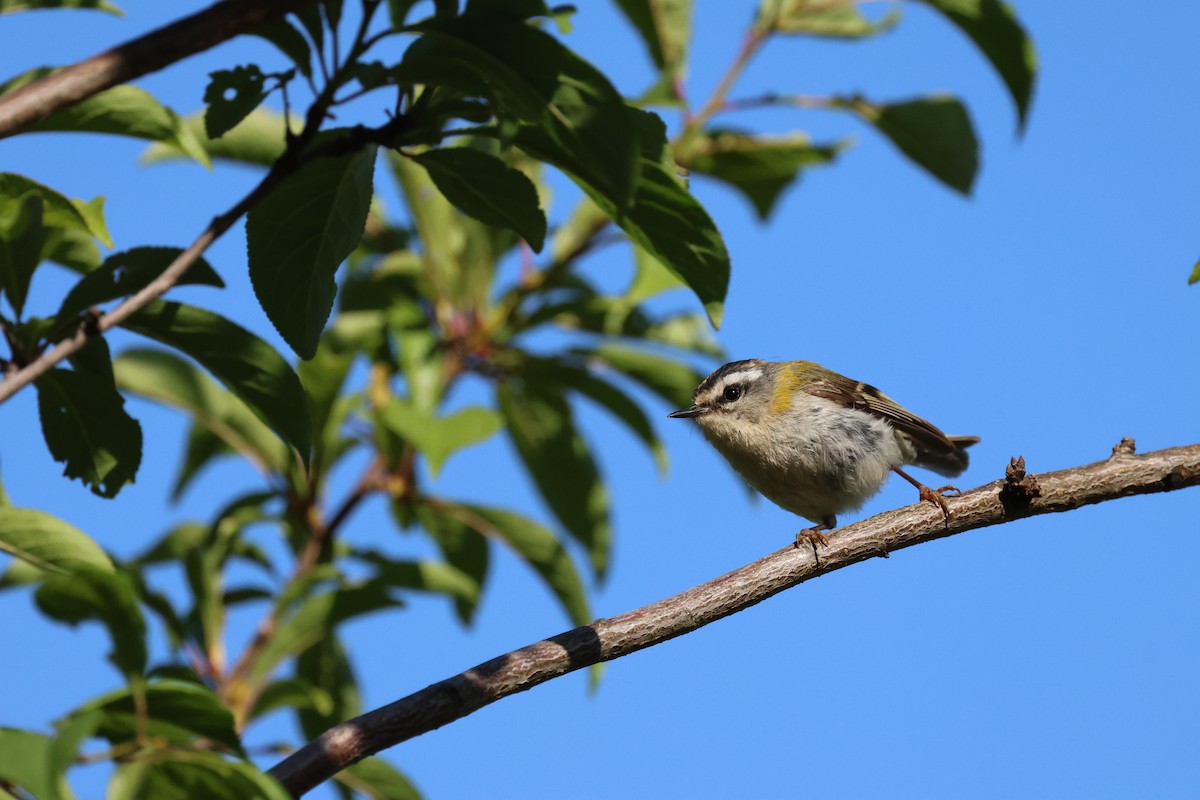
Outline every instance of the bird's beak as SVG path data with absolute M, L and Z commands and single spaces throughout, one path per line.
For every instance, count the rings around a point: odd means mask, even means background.
M 693 406 L 689 408 L 675 411 L 668 414 L 668 418 L 693 418 L 708 413 L 711 409 L 706 406 Z

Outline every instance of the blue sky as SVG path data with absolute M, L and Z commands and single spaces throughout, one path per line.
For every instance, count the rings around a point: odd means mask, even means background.
M 882 100 L 948 90 L 966 98 L 983 144 L 983 167 L 971 200 L 942 188 L 855 120 L 823 112 L 763 111 L 725 119 L 741 126 L 857 140 L 833 168 L 809 172 L 762 226 L 743 199 L 699 178 L 692 188 L 718 222 L 734 260 L 722 341 L 732 358 L 809 359 L 873 384 L 950 433 L 980 435 L 963 489 L 1001 477 L 1010 456 L 1023 454 L 1033 472 L 1101 460 L 1121 436 L 1134 436 L 1141 451 L 1200 441 L 1200 375 L 1188 355 L 1200 340 L 1200 289 L 1184 282 L 1200 251 L 1200 58 L 1195 47 L 1200 8 L 1180 3 L 1168 16 L 1114 3 L 1024 3 L 1015 6 L 1040 49 L 1041 71 L 1027 132 L 1020 138 L 1004 87 L 966 39 L 918 3 L 893 33 L 865 44 L 780 39 L 756 60 L 733 96 L 780 90 L 812 93 L 857 91 Z M 959 536 L 840 571 L 697 632 L 611 664 L 598 694 L 590 697 L 583 674 L 559 679 L 387 752 L 432 799 L 481 796 L 608 798 L 618 791 L 646 797 L 1193 797 L 1200 782 L 1200 625 L 1196 491 L 1125 500 Z M 609 617 L 688 588 L 788 544 L 801 521 L 765 501 L 753 503 L 698 432 L 647 398 L 672 458 L 664 481 L 636 442 L 599 413 L 580 414 L 615 498 L 616 546 L 610 580 L 594 594 L 594 613 Z M 0 170 L 21 172 L 73 196 L 107 195 L 110 227 L 119 248 L 143 244 L 184 245 L 253 183 L 252 172 L 187 164 L 138 167 L 139 142 L 53 134 L 0 140 Z M 61 478 L 40 441 L 31 391 L 0 408 L 0 471 L 13 501 L 65 517 L 121 556 L 134 553 L 174 521 L 205 515 L 255 478 L 235 465 L 208 472 L 177 508 L 164 502 L 185 431 L 178 416 L 134 401 L 149 444 L 139 481 L 110 503 Z M 568 623 L 525 566 L 501 556 L 474 629 L 460 628 L 445 600 L 419 598 L 404 611 L 350 625 L 367 707 L 380 705 L 501 653 L 563 630 Z M 116 685 L 100 630 L 54 627 L 35 614 L 27 592 L 1 593 L 0 724 L 40 728 L 71 707 Z M 0 16 L 0 75 L 77 60 L 204 4 L 127 2 L 127 19 L 71 12 Z M 547 519 L 502 436 L 452 458 L 435 487 L 447 495 L 510 505 Z M 583 2 L 568 42 L 634 95 L 650 81 L 641 45 L 608 3 Z M 690 94 L 702 100 L 731 59 L 751 3 L 699 4 Z M 189 289 L 178 296 L 217 309 L 281 345 L 249 293 L 240 226 L 209 252 L 229 291 Z M 230 43 L 140 82 L 182 113 L 198 108 L 208 71 L 251 59 L 274 64 L 268 47 L 250 41 Z M 381 503 L 366 505 L 347 535 L 419 555 L 429 551 L 420 537 L 397 538 Z M 588 273 L 619 286 L 631 269 L 628 251 L 617 247 L 589 262 Z M 895 480 L 853 520 L 916 500 L 910 486 Z M 48 305 L 64 285 L 48 272 L 39 274 L 29 306 Z M 103 769 L 80 773 L 81 797 L 100 796 Z M 292 735 L 282 717 L 258 731 L 251 744 Z M 682 292 L 667 303 L 695 304 Z

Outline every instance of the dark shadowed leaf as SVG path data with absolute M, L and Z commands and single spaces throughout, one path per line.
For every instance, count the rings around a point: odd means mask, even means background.
M 332 725 L 358 715 L 362 711 L 360 693 L 354 673 L 343 646 L 336 634 L 330 634 L 300 654 L 295 663 L 296 675 L 330 697 L 332 701 L 332 708 L 326 712 L 322 709 L 298 707 L 297 718 L 304 738 L 310 740 L 315 738 Z
M 195 359 L 218 379 L 307 461 L 311 443 L 311 426 L 306 395 L 297 375 L 277 351 L 257 336 L 213 312 L 182 304 L 155 300 L 122 323 L 124 327 L 179 350 Z
M 36 589 L 35 598 L 39 609 L 49 617 L 73 626 L 85 621 L 99 621 L 107 628 L 113 645 L 108 659 L 126 676 L 140 676 L 145 669 L 147 656 L 145 637 L 146 631 L 133 583 L 127 575 L 119 572 L 82 569 L 67 575 L 51 575 Z
M 672 76 L 678 75 L 686 63 L 687 49 L 691 34 L 692 0 L 616 0 L 617 5 L 637 30 L 647 48 L 656 67 Z
M 586 443 L 575 427 L 570 407 L 560 393 L 531 381 L 509 380 L 498 385 L 498 399 L 509 436 L 547 506 L 552 510 L 569 535 L 583 546 L 598 577 L 603 578 L 606 572 L 611 545 L 608 495 L 597 466 Z
M 419 560 L 394 559 L 376 551 L 365 551 L 355 556 L 376 568 L 370 580 L 398 588 L 446 595 L 467 607 L 474 608 L 478 603 L 482 585 L 472 576 L 449 563 L 436 560 Z
M 478 599 L 487 576 L 490 563 L 490 552 L 485 534 L 462 519 L 463 513 L 454 514 L 455 506 L 434 502 L 420 503 L 409 509 L 409 513 L 414 514 L 422 526 L 438 544 L 447 563 L 466 578 L 476 588 L 474 598 L 465 593 L 454 598 L 456 611 L 463 624 L 470 625 L 477 609 Z
M 585 355 L 591 357 L 632 379 L 663 399 L 674 408 L 682 408 L 690 405 L 692 393 L 705 376 L 682 362 L 643 351 L 612 345 L 603 345 L 592 350 L 579 351 Z
M 64 463 L 64 476 L 79 479 L 95 493 L 104 497 L 114 497 L 124 485 L 133 481 L 142 459 L 142 434 L 140 426 L 124 409 L 124 400 L 114 388 L 102 378 L 85 372 L 53 369 L 35 381 L 41 426 L 49 451 L 56 461 Z
M 966 109 L 958 99 L 947 96 L 938 96 L 897 103 L 873 104 L 862 101 L 853 102 L 850 106 L 887 137 L 909 158 L 943 183 L 964 194 L 970 193 L 978 167 L 978 141 Z
M 255 719 L 280 708 L 288 708 L 312 710 L 324 714 L 330 713 L 333 708 L 332 699 L 327 692 L 314 686 L 307 681 L 299 678 L 287 678 L 274 681 L 263 690 L 249 715 L 249 719 Z
M 204 737 L 237 753 L 241 752 L 240 740 L 234 726 L 233 716 L 211 689 L 193 682 L 170 679 L 162 679 L 147 683 L 144 688 L 148 721 L 148 734 L 170 742 L 185 743 L 196 737 Z M 134 698 L 128 689 L 121 689 L 104 695 L 81 706 L 79 712 L 99 711 L 105 716 L 95 734 L 115 744 L 135 739 L 136 729 Z
M 44 200 L 37 191 L 29 191 L 7 209 L 0 209 L 0 295 L 6 295 L 17 317 L 20 319 L 33 274 L 41 259 L 44 237 L 43 219 L 44 211 Z
M 449 416 L 440 418 L 398 398 L 392 398 L 380 411 L 379 421 L 394 433 L 410 443 L 426 456 L 431 474 L 436 476 L 447 458 L 457 450 L 487 439 L 501 427 L 501 420 L 492 410 L 476 406 L 463 409 Z
M 991 63 L 1006 85 L 1017 108 L 1020 128 L 1026 124 L 1037 68 L 1037 55 L 1033 44 L 1009 4 L 1000 0 L 921 0 L 940 12 L 972 39 Z
M 226 70 L 220 70 L 209 73 L 210 80 L 202 98 L 208 105 L 204 115 L 206 135 L 211 139 L 219 138 L 248 116 L 266 97 L 264 86 L 266 77 L 255 63 Z
M 540 207 L 536 188 L 524 173 L 507 165 L 496 157 L 478 150 L 460 147 L 435 149 L 411 157 L 426 169 L 439 191 L 462 212 L 486 224 L 513 230 L 525 239 L 536 253 L 541 251 L 546 233 L 546 218 Z
M 56 323 L 60 325 L 90 307 L 136 293 L 158 277 L 183 251 L 178 248 L 145 246 L 109 255 L 99 268 L 89 273 L 72 287 L 61 304 L 56 316 Z M 204 285 L 223 288 L 225 284 L 204 258 L 200 258 L 176 281 L 176 285 Z
M 806 134 L 795 134 L 784 137 L 755 136 L 727 131 L 712 131 L 699 143 L 689 161 L 689 167 L 693 172 L 708 175 L 730 185 L 741 192 L 753 205 L 760 219 L 766 220 L 783 190 L 794 182 L 803 168 L 830 163 L 842 149 L 842 145 L 814 145 Z
M 93 10 L 109 13 L 119 17 L 124 16 L 124 12 L 118 7 L 107 0 L 0 0 L 0 14 L 13 13 L 21 11 L 52 9 L 70 9 Z
M 538 128 L 573 172 L 581 176 L 621 214 L 628 208 L 638 173 L 637 136 L 621 96 L 602 73 L 544 32 L 519 20 L 469 13 L 463 17 L 427 20 L 414 27 L 424 35 L 410 46 L 398 68 L 403 80 L 438 85 L 448 85 L 472 95 L 489 93 L 501 117 L 518 120 Z
M 107 800 L 194 800 L 199 797 L 214 800 L 291 800 L 292 796 L 275 779 L 259 770 L 255 765 L 247 762 L 227 760 L 215 753 L 192 750 L 177 750 L 169 757 L 154 761 L 139 761 L 120 764 L 114 773 L 106 793 Z
M 314 160 L 285 180 L 249 213 L 247 220 L 247 241 L 250 275 L 258 301 L 284 339 L 303 359 L 311 358 L 333 305 L 336 288 L 334 276 L 339 266 L 359 242 L 363 232 L 371 199 L 375 148 L 369 147 L 353 154 Z M 305 197 L 305 203 L 295 203 L 297 197 Z
M 191 364 L 168 352 L 148 349 L 132 349 L 121 354 L 113 361 L 117 384 L 121 389 L 181 410 L 221 438 L 229 446 L 249 459 L 263 472 L 283 473 L 289 461 L 288 451 L 278 437 L 233 394 L 222 389 Z
M 586 175 L 574 171 L 574 166 L 547 136 L 537 129 L 522 128 L 516 139 L 517 145 L 531 154 L 563 169 L 577 181 L 595 203 L 602 209 L 640 246 L 683 280 L 697 295 L 715 326 L 720 324 L 730 273 L 729 256 L 719 232 L 706 211 L 665 165 L 670 159 L 664 124 L 657 116 L 649 112 L 630 110 L 638 124 L 642 165 L 632 206 L 623 217 L 607 198 L 590 185 Z
M 68 575 L 80 570 L 113 571 L 112 561 L 94 540 L 68 523 L 42 511 L 5 505 L 0 508 L 0 551 L 22 560 L 47 573 Z
M 389 763 L 380 758 L 370 757 L 359 762 L 337 774 L 336 780 L 360 795 L 371 800 L 422 800 L 423 795 L 407 777 Z
M 303 35 L 284 17 L 277 17 L 248 31 L 251 35 L 260 36 L 275 45 L 282 53 L 286 55 L 303 75 L 312 76 L 311 54 L 308 42 Z

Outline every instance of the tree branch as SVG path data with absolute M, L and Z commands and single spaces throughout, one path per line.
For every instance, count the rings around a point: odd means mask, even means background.
M 223 0 L 206 9 L 70 66 L 0 97 L 0 139 L 12 135 L 26 126 L 109 88 L 153 72 L 243 33 L 259 24 L 312 3 L 315 0 Z
M 1133 441 L 1125 438 L 1105 461 L 1036 476 L 1025 474 L 1023 460 L 1014 459 L 1006 478 L 947 499 L 952 513 L 948 522 L 931 504 L 918 504 L 891 511 L 835 531 L 817 559 L 809 548 L 789 546 L 737 570 L 679 594 L 625 614 L 595 622 L 498 657 L 392 703 L 334 727 L 269 770 L 296 798 L 368 755 L 455 721 L 493 702 L 581 668 L 621 657 L 679 636 L 747 608 L 807 580 L 898 549 L 1029 516 L 1064 511 L 1125 496 L 1170 491 L 1200 484 L 1200 443 L 1134 456 Z

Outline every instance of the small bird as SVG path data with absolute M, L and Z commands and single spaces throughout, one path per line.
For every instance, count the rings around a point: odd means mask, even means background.
M 693 393 L 692 406 L 669 414 L 673 418 L 695 418 L 706 438 L 752 486 L 777 505 L 817 524 L 797 534 L 797 543 L 829 544 L 824 532 L 836 528 L 838 513 L 857 509 L 884 486 L 893 471 L 918 488 L 921 500 L 937 504 L 948 520 L 950 512 L 941 494 L 958 489 L 949 485 L 933 491 L 900 469 L 911 463 L 952 479 L 968 467 L 966 448 L 980 441 L 978 437 L 948 436 L 928 422 L 911 413 L 872 386 L 845 377 L 810 361 L 769 362 L 753 359 L 727 363 L 708 376 Z

